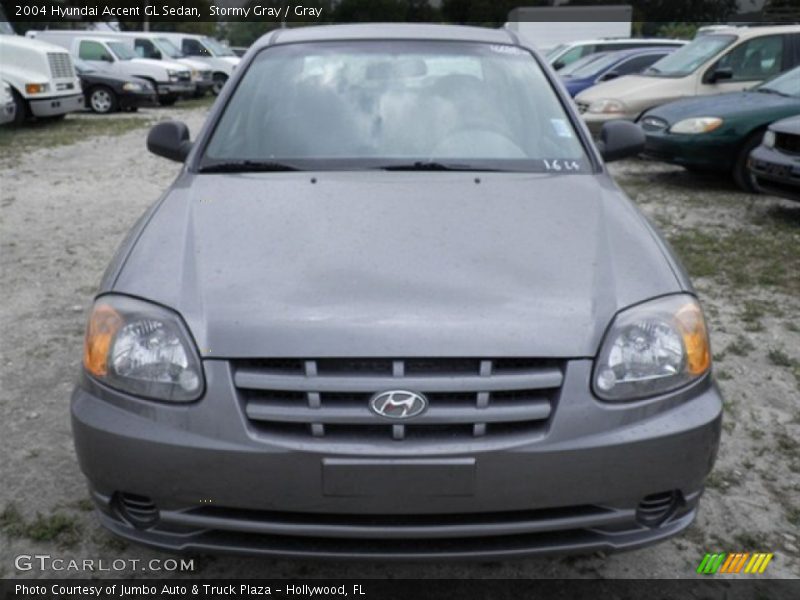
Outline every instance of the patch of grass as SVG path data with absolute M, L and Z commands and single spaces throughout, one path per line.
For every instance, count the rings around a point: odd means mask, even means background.
M 86 512 L 90 512 L 94 509 L 94 505 L 90 499 L 82 498 L 75 503 L 75 507 L 79 510 Z
M 146 127 L 152 123 L 151 119 L 136 117 L 125 117 L 103 116 L 87 117 L 69 115 L 60 121 L 50 121 L 27 123 L 19 127 L 0 127 L 0 153 L 9 158 L 19 159 L 26 153 L 39 148 L 50 148 L 58 146 L 70 145 L 93 136 L 118 136 L 133 130 Z
M 762 221 L 762 226 L 756 230 L 746 229 L 736 229 L 729 231 L 710 232 L 696 228 L 679 230 L 669 236 L 669 240 L 691 275 L 697 278 L 710 278 L 719 284 L 738 288 L 774 287 L 790 295 L 800 295 L 800 279 L 796 275 L 796 265 L 800 264 L 800 244 L 796 244 L 797 226 L 788 218 L 769 218 Z
M 800 332 L 800 325 L 793 321 L 787 321 L 784 325 L 787 330 L 793 332 Z
M 726 371 L 722 369 L 716 369 L 715 372 L 716 379 L 719 381 L 729 380 L 734 379 L 732 375 Z
M 791 367 L 794 365 L 794 361 L 781 349 L 777 348 L 771 348 L 768 353 L 768 357 L 771 363 L 777 366 L 782 367 Z
M 745 301 L 744 308 L 739 315 L 746 331 L 762 331 L 764 328 L 761 320 L 765 315 L 764 307 L 757 302 L 753 301 Z
M 55 541 L 64 546 L 72 546 L 80 540 L 80 527 L 76 519 L 62 513 L 55 513 L 48 516 L 44 516 L 38 513 L 33 521 L 27 521 L 13 504 L 6 507 L 0 515 L 0 530 L 10 537 L 15 538 L 26 538 L 33 541 Z
M 786 509 L 786 517 L 789 522 L 793 525 L 800 527 L 800 507 L 794 506 L 795 507 L 790 507 Z
M 768 548 L 768 538 L 763 532 L 742 532 L 735 535 L 734 539 L 743 550 L 756 551 Z
M 736 339 L 728 345 L 724 352 L 743 357 L 746 356 L 756 348 L 751 341 L 746 337 L 740 334 Z
M 792 436 L 791 436 L 784 431 L 780 431 L 775 434 L 775 438 L 777 443 L 777 448 L 783 453 L 790 457 L 795 457 L 800 451 L 800 442 Z

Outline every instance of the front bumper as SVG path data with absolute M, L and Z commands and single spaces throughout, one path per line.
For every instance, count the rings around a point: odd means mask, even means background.
M 360 443 L 326 447 L 323 442 L 296 446 L 278 441 L 253 428 L 236 397 L 231 369 L 226 361 L 206 361 L 207 391 L 202 400 L 186 406 L 170 406 L 140 400 L 108 389 L 86 378 L 73 393 L 72 420 L 77 454 L 105 526 L 122 537 L 170 551 L 227 551 L 301 557 L 392 558 L 499 558 L 541 553 L 628 549 L 650 544 L 679 533 L 693 521 L 704 479 L 713 465 L 720 435 L 721 398 L 710 377 L 674 394 L 625 406 L 598 403 L 589 392 L 591 360 L 569 361 L 555 411 L 542 434 L 510 443 L 428 446 L 424 452 L 404 442 Z M 666 493 L 670 508 L 659 523 L 643 521 L 643 514 Z M 157 517 L 143 526 L 126 518 L 128 503 Z
M 157 105 L 158 101 L 155 91 L 151 89 L 151 90 L 139 92 L 132 92 L 124 91 L 118 94 L 119 103 L 121 108 L 125 109 L 130 108 L 134 108 Z
M 195 84 L 190 82 L 171 82 L 169 83 L 157 83 L 157 91 L 158 95 L 181 95 L 194 93 L 195 89 Z
M 56 116 L 72 112 L 83 110 L 84 106 L 84 98 L 82 93 L 72 95 L 33 99 L 27 99 L 32 113 L 35 117 L 47 117 Z
M 762 193 L 778 196 L 793 200 L 800 201 L 800 156 L 791 156 L 762 145 L 758 147 L 752 152 L 748 161 L 748 167 L 753 176 L 756 187 Z
M 710 133 L 696 135 L 672 134 L 665 131 L 657 132 L 646 132 L 646 143 L 643 155 L 648 158 L 678 165 L 713 170 L 727 170 L 733 167 L 736 148 Z

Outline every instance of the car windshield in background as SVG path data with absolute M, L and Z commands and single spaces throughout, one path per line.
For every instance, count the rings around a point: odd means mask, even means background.
M 720 51 L 734 42 L 737 38 L 733 35 L 724 35 L 708 34 L 696 39 L 663 58 L 644 71 L 644 75 L 659 77 L 682 77 L 690 74 Z
M 756 91 L 768 93 L 775 93 L 781 95 L 796 97 L 800 97 L 800 67 L 797 67 L 762 84 L 756 87 Z
M 613 52 L 610 53 L 602 53 L 588 56 L 581 59 L 559 71 L 559 75 L 580 79 L 593 76 L 619 61 L 620 60 Z M 569 69 L 577 64 L 576 68 Z
M 122 42 L 110 41 L 108 44 L 112 51 L 119 60 L 130 60 L 138 56 L 131 50 Z
M 173 44 L 168 39 L 164 38 L 157 38 L 155 42 L 161 52 L 165 54 L 170 58 L 183 58 L 184 54 Z
M 210 49 L 214 56 L 235 56 L 235 53 L 229 48 L 223 44 L 214 39 L 209 37 L 205 37 L 202 41 L 205 46 Z
M 543 171 L 565 173 L 591 170 L 581 142 L 548 80 L 531 54 L 515 46 L 452 42 L 406 42 L 366 41 L 290 44 L 264 49 L 254 60 L 238 86 L 208 144 L 200 164 L 201 170 L 235 170 L 267 170 L 267 166 L 315 169 L 405 168 L 440 170 L 454 169 Z
M 560 44 L 550 49 L 543 51 L 545 58 L 550 59 L 556 56 L 566 48 L 566 44 Z

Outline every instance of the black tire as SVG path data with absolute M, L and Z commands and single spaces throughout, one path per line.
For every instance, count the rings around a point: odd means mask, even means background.
M 25 122 L 29 115 L 28 104 L 20 94 L 16 90 L 12 88 L 11 92 L 15 107 L 15 113 L 13 121 L 10 123 L 14 126 L 20 126 Z
M 110 88 L 106 86 L 95 86 L 89 91 L 87 103 L 92 111 L 99 114 L 109 114 L 117 111 L 119 106 L 118 98 L 115 92 Z
M 748 158 L 751 152 L 760 144 L 763 137 L 763 131 L 760 130 L 750 135 L 740 149 L 733 168 L 732 174 L 735 184 L 743 191 L 749 193 L 757 193 L 758 191 L 755 185 L 754 180 L 747 167 Z
M 178 101 L 178 96 L 174 95 L 169 95 L 165 96 L 159 96 L 158 103 L 162 106 L 172 106 Z
M 220 73 L 215 73 L 213 76 L 213 86 L 211 90 L 213 95 L 218 96 L 228 79 L 227 75 Z

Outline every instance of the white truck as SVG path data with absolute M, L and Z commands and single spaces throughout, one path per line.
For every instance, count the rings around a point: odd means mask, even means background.
M 201 35 L 184 33 L 159 33 L 159 38 L 167 39 L 180 49 L 183 54 L 191 58 L 204 62 L 211 69 L 214 85 L 211 92 L 218 94 L 241 60 L 229 47 L 210 37 Z
M 164 37 L 158 32 L 132 32 L 98 31 L 91 34 L 110 39 L 119 39 L 128 45 L 139 58 L 168 61 L 178 63 L 190 69 L 192 80 L 196 88 L 195 96 L 202 96 L 214 88 L 213 72 L 210 66 L 203 61 L 188 57 L 168 39 Z
M 179 63 L 163 60 L 156 60 L 137 57 L 128 44 L 112 37 L 108 37 L 107 33 L 78 30 L 32 30 L 25 33 L 28 38 L 44 41 L 61 46 L 69 51 L 73 57 L 79 58 L 98 70 L 118 75 L 138 77 L 150 81 L 156 89 L 159 103 L 167 106 L 175 103 L 179 97 L 194 94 L 196 86 L 191 82 L 191 70 Z
M 60 47 L 16 35 L 9 27 L 0 27 L 0 79 L 9 85 L 11 97 L 15 106 L 13 118 L 13 122 L 18 125 L 30 117 L 57 119 L 70 112 L 82 110 L 84 106 L 84 100 L 79 79 L 76 74 L 69 54 Z

